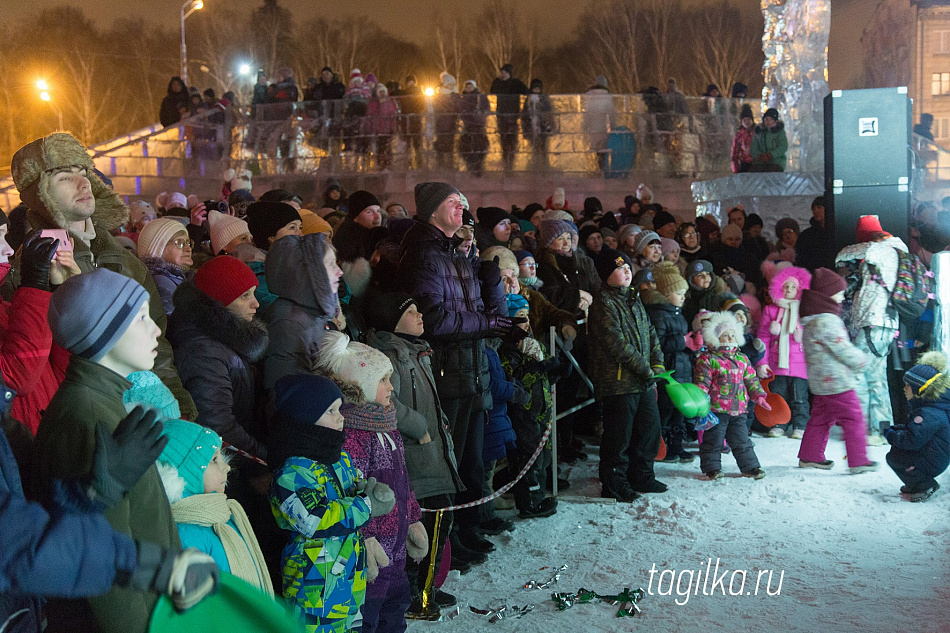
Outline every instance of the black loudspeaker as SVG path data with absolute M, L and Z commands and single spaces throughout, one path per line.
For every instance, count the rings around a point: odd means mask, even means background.
M 826 195 L 826 223 L 830 217 L 834 230 L 836 250 L 839 251 L 846 246 L 856 243 L 856 225 L 861 216 L 870 215 L 877 215 L 884 230 L 893 235 L 899 237 L 907 243 L 908 229 L 908 215 L 910 207 L 910 194 L 908 190 L 899 191 L 897 186 L 891 185 L 862 187 L 846 187 L 836 191 L 830 196 Z
M 910 207 L 909 185 L 911 174 L 910 138 L 912 126 L 912 104 L 905 87 L 883 89 L 834 91 L 824 99 L 826 223 L 833 228 L 838 249 L 855 242 L 856 222 L 862 215 L 878 215 L 885 231 L 907 240 L 907 224 Z

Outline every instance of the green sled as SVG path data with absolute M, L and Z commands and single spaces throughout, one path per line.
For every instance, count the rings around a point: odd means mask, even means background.
M 684 418 L 689 419 L 700 417 L 704 417 L 709 414 L 710 408 L 709 397 L 693 383 L 681 384 L 672 378 L 673 369 L 656 375 L 656 379 L 663 379 L 667 381 L 666 390 L 672 402 L 678 411 L 683 414 Z
M 253 631 L 257 633 L 303 633 L 303 624 L 296 619 L 288 608 L 231 574 L 222 572 L 217 591 L 184 613 L 178 613 L 174 608 L 171 599 L 164 595 L 159 598 L 152 615 L 149 633 L 235 633 L 243 631 Z

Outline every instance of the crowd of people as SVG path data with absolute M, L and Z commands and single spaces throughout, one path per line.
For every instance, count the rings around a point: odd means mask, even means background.
M 546 491 L 571 486 L 550 464 L 590 458 L 585 443 L 599 446 L 601 495 L 626 503 L 668 490 L 657 464 L 696 462 L 704 480 L 720 480 L 730 452 L 743 476 L 759 480 L 767 475 L 751 440 L 788 441 L 788 461 L 802 468 L 831 469 L 825 451 L 831 426 L 842 425 L 852 474 L 877 469 L 865 446 L 891 444 L 887 459 L 910 502 L 927 499 L 950 462 L 950 401 L 945 355 L 929 351 L 934 301 L 912 291 L 927 284 L 929 255 L 950 244 L 948 214 L 928 214 L 909 245 L 889 234 L 874 215 L 860 218 L 856 243 L 836 253 L 821 197 L 812 202 L 812 226 L 804 231 L 789 217 L 776 223 L 774 244 L 763 233 L 762 219 L 736 206 L 722 226 L 711 216 L 681 222 L 642 185 L 615 211 L 591 196 L 575 207 L 562 187 L 525 208 L 470 207 L 463 193 L 443 181 L 416 184 L 412 209 L 330 181 L 318 202 L 278 189 L 253 196 L 249 172 L 228 171 L 219 201 L 171 193 L 125 205 L 73 136 L 57 133 L 25 145 L 13 156 L 12 175 L 23 202 L 0 228 L 4 302 L 0 311 L 0 364 L 5 382 L 0 459 L 0 621 L 13 631 L 70 630 L 145 632 L 160 594 L 185 610 L 214 590 L 222 570 L 290 603 L 309 631 L 403 631 L 408 618 L 434 618 L 457 598 L 437 588 L 441 563 L 463 573 L 488 560 L 495 547 L 490 537 L 557 514 L 558 500 Z M 710 415 L 690 417 L 658 381 L 665 372 L 708 395 Z M 790 420 L 769 427 L 757 421 L 752 407 L 768 411 L 763 379 L 789 404 Z M 592 395 L 595 404 L 557 421 L 559 455 L 551 455 L 552 407 L 564 412 Z M 908 402 L 892 407 L 887 373 L 900 371 Z M 518 523 L 497 513 L 506 504 L 517 512 Z M 594 385 L 590 395 L 569 354 Z M 510 497 L 492 493 L 512 482 Z M 560 342 L 548 347 L 552 327 Z
M 530 150 L 529 169 L 542 170 L 549 168 L 551 138 L 559 132 L 559 118 L 540 78 L 533 78 L 528 85 L 516 76 L 515 67 L 509 62 L 501 66 L 485 94 L 473 78 L 462 82 L 447 72 L 440 73 L 438 84 L 427 91 L 411 73 L 402 81 L 380 81 L 375 74 L 352 68 L 346 85 L 331 67 L 323 67 L 319 77 L 308 77 L 304 90 L 298 90 L 291 67 L 278 68 L 271 82 L 263 70 L 258 71 L 251 104 L 252 118 L 258 121 L 285 121 L 293 112 L 310 120 L 305 128 L 312 142 L 333 153 L 350 151 L 362 156 L 373 154 L 380 170 L 392 165 L 394 146 L 401 142 L 411 169 L 424 164 L 425 115 L 433 116 L 433 148 L 438 168 L 452 169 L 457 155 L 469 172 L 481 177 L 489 150 L 488 119 L 494 114 L 503 171 L 512 172 L 522 139 Z M 745 165 L 741 171 L 783 171 L 785 164 L 785 135 L 776 110 L 768 110 L 759 129 L 751 122 L 748 135 L 733 152 L 734 167 Z M 609 135 L 618 125 L 606 77 L 600 74 L 583 93 L 583 133 L 588 135 L 601 172 L 610 173 Z M 232 91 L 217 100 L 213 89 L 186 88 L 180 77 L 172 77 L 160 108 L 161 125 L 169 126 L 210 110 L 223 111 L 237 104 Z M 656 131 L 671 136 L 684 127 L 677 120 L 687 120 L 693 112 L 674 78 L 669 80 L 664 91 L 650 85 L 640 93 L 647 113 L 654 116 Z M 700 112 L 734 119 L 733 102 L 725 98 L 713 83 L 701 97 Z M 194 142 L 214 141 L 214 130 L 187 126 L 189 138 Z M 281 132 L 278 153 L 293 166 L 289 140 Z M 733 100 L 746 99 L 746 85 L 737 82 L 730 93 Z M 742 126 L 753 113 L 747 104 L 741 112 Z M 217 111 L 207 118 L 211 125 L 224 121 Z M 677 141 L 666 138 L 667 150 L 676 152 Z M 755 149 L 751 145 L 754 131 L 761 131 Z M 248 138 L 260 141 L 260 125 Z M 494 111 L 486 97 L 496 95 Z

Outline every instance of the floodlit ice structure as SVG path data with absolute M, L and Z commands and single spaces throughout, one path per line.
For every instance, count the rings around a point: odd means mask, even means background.
M 823 100 L 829 91 L 827 81 L 827 53 L 830 25 L 830 0 L 760 0 L 766 27 L 763 36 L 764 66 L 763 112 L 768 106 L 777 108 L 785 125 L 789 143 L 787 171 L 823 171 Z

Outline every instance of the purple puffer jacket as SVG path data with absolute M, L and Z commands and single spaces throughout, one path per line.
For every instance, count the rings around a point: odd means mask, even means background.
M 780 335 L 773 334 L 773 330 L 780 328 L 785 308 L 772 304 L 763 309 L 758 332 L 758 336 L 766 346 L 766 353 L 759 364 L 767 364 L 775 376 L 788 376 L 807 379 L 808 377 L 802 340 L 804 332 L 800 314 L 796 335 L 789 336 L 789 368 L 779 368 L 779 355 Z M 795 267 L 789 267 L 779 270 L 769 283 L 769 293 L 773 302 L 777 303 L 783 298 L 782 287 L 787 279 L 792 278 L 798 282 L 799 288 L 796 299 L 800 301 L 803 290 L 809 288 L 811 275 L 807 270 Z
M 411 487 L 405 462 L 403 441 L 398 430 L 382 433 L 356 429 L 346 426 L 343 450 L 350 455 L 351 463 L 362 472 L 365 478 L 374 477 L 394 490 L 396 502 L 394 509 L 386 515 L 373 518 L 360 529 L 365 538 L 376 538 L 390 559 L 389 567 L 379 569 L 379 575 L 374 582 L 367 584 L 367 599 L 381 598 L 397 580 L 401 581 L 405 577 L 406 543 L 409 525 L 420 520 L 421 511 Z M 371 403 L 367 405 L 348 406 L 342 410 L 345 419 L 365 407 L 378 406 Z
M 403 238 L 398 274 L 403 284 L 402 289 L 416 300 L 423 315 L 425 333 L 423 337 L 433 347 L 432 368 L 442 402 L 474 395 L 482 397 L 476 400 L 484 410 L 490 409 L 488 362 L 484 352 L 484 338 L 491 335 L 481 284 L 477 276 L 478 261 L 471 261 L 457 248 L 462 240 L 448 237 L 434 226 L 416 221 Z M 496 299 L 497 289 L 488 289 L 485 294 L 492 303 L 504 303 Z

